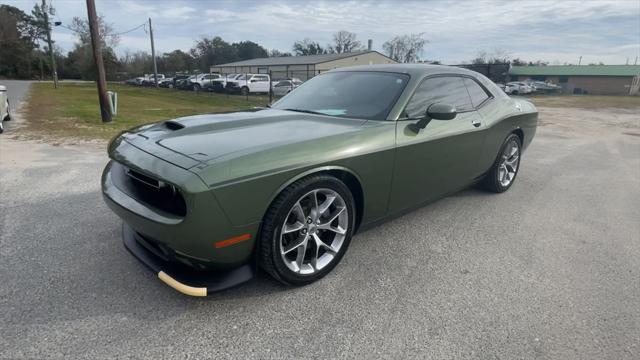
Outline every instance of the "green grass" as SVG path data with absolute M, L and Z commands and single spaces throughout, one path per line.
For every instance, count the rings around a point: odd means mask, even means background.
M 26 109 L 27 133 L 37 138 L 73 138 L 86 140 L 101 139 L 106 140 L 129 128 L 142 124 L 191 115 L 245 109 L 257 106 L 263 106 L 268 103 L 268 96 L 245 96 L 184 91 L 169 89 L 144 88 L 117 84 L 108 84 L 108 90 L 118 92 L 118 113 L 110 124 L 101 122 L 96 85 L 92 83 L 62 83 L 58 89 L 53 89 L 50 83 L 33 83 Z
M 268 103 L 268 96 L 245 96 L 184 91 L 169 89 L 144 88 L 110 83 L 107 88 L 118 93 L 118 114 L 111 123 L 101 123 L 96 86 L 92 83 L 67 83 L 63 82 L 57 90 L 53 89 L 50 83 L 34 83 L 31 88 L 30 96 L 26 106 L 25 116 L 27 120 L 27 127 L 21 134 L 26 137 L 53 140 L 62 139 L 97 140 L 106 140 L 129 128 L 142 124 L 191 115 L 245 109 L 257 106 L 263 106 Z M 588 109 L 611 108 L 640 109 L 640 97 L 625 96 L 567 95 L 542 95 L 529 97 L 536 106 L 545 107 L 584 108 Z
M 536 106 L 543 107 L 581 108 L 586 109 L 611 108 L 620 108 L 629 109 L 640 108 L 640 96 L 616 96 L 594 95 L 535 95 L 533 96 L 527 96 Z

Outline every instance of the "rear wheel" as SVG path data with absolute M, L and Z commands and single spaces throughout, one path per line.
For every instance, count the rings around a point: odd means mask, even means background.
M 260 257 L 261 267 L 277 280 L 289 285 L 303 285 L 316 281 L 330 272 L 339 262 L 349 246 L 354 229 L 355 211 L 353 196 L 346 185 L 334 177 L 326 175 L 315 175 L 300 180 L 285 189 L 276 199 L 265 216 L 260 241 Z
M 498 193 L 502 193 L 509 189 L 515 180 L 519 169 L 521 150 L 521 142 L 519 137 L 515 134 L 510 134 L 504 142 L 498 155 L 492 167 L 484 178 L 482 183 L 487 190 Z
M 201 90 L 201 86 L 198 84 L 194 84 L 193 87 L 193 91 L 197 92 Z

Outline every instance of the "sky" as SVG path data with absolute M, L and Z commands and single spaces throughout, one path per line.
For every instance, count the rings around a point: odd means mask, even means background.
M 609 64 L 632 64 L 640 54 L 640 0 L 580 0 L 462 1 L 404 1 L 400 0 L 358 1 L 334 1 L 276 0 L 272 1 L 136 0 L 96 0 L 97 11 L 119 32 L 124 32 L 152 18 L 157 53 L 167 52 L 176 49 L 189 50 L 198 38 L 218 36 L 229 42 L 251 40 L 269 49 L 290 51 L 294 41 L 307 37 L 324 45 L 331 42 L 333 33 L 339 30 L 353 31 L 364 45 L 371 38 L 374 50 L 382 51 L 382 43 L 397 35 L 422 32 L 428 41 L 421 58 L 449 64 L 468 62 L 480 52 L 506 51 L 510 57 L 529 61 L 544 60 L 552 64 L 577 63 L 582 55 L 582 64 L 603 62 Z M 56 10 L 53 19 L 69 25 L 74 16 L 87 18 L 85 0 L 50 0 Z M 143 27 L 121 36 L 116 52 L 122 54 L 126 51 L 150 51 L 149 37 Z M 76 39 L 72 32 L 62 27 L 55 27 L 52 36 L 55 43 L 65 51 L 71 50 Z M 28 13 L 36 0 L 2 0 L 0 3 L 13 5 Z

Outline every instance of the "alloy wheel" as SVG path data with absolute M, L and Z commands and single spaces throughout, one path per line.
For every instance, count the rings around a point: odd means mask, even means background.
M 505 147 L 502 156 L 499 168 L 498 175 L 498 180 L 503 187 L 509 186 L 515 177 L 519 164 L 519 156 L 520 154 L 518 142 L 513 138 Z
M 304 195 L 297 200 L 289 211 L 281 228 L 279 243 L 281 257 L 285 264 L 292 272 L 303 275 L 313 274 L 323 269 L 334 260 L 342 247 L 346 237 L 349 221 L 349 213 L 345 201 L 337 192 L 330 189 L 323 188 L 313 190 Z

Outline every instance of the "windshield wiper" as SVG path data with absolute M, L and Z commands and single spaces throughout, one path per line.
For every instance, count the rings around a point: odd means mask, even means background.
M 310 110 L 300 109 L 287 108 L 282 110 L 298 112 L 303 113 L 314 114 L 319 115 L 323 115 L 327 116 L 327 114 Z

